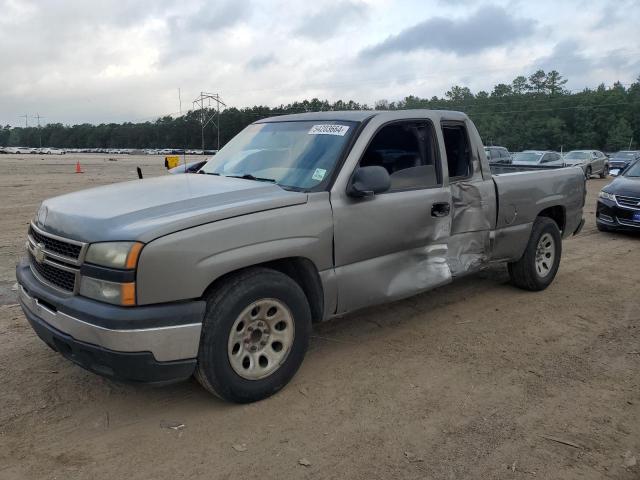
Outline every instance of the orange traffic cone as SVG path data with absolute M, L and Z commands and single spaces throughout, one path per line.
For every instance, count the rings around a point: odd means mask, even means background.
M 79 160 L 78 160 L 76 164 L 75 174 L 76 173 L 84 173 L 81 168 L 81 166 Z

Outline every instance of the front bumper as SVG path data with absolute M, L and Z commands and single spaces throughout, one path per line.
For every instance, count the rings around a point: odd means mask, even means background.
M 640 210 L 625 208 L 620 207 L 617 203 L 611 200 L 600 198 L 597 203 L 596 218 L 597 223 L 611 230 L 622 230 L 627 231 L 640 232 L 640 221 L 634 220 L 635 216 Z
M 42 340 L 71 361 L 91 371 L 105 376 L 128 381 L 162 383 L 188 378 L 195 368 L 205 302 L 195 301 L 136 307 L 117 307 L 77 296 L 62 296 L 54 290 L 39 282 L 33 275 L 27 262 L 22 260 L 16 268 L 16 275 L 19 285 L 18 291 L 20 303 L 28 321 Z

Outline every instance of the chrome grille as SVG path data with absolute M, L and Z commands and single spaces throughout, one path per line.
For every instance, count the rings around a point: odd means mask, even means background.
M 31 224 L 26 245 L 31 270 L 38 280 L 65 293 L 73 294 L 77 292 L 79 272 L 88 244 L 73 240 L 60 237 L 46 232 Z
M 35 229 L 32 224 L 29 229 L 29 234 L 36 243 L 42 243 L 47 251 L 72 259 L 78 259 L 82 250 L 82 244 L 74 242 L 73 243 L 56 238 L 40 232 Z
M 640 198 L 636 197 L 624 196 L 616 195 L 616 197 L 617 201 L 620 206 L 629 208 L 638 209 L 640 210 Z
M 75 292 L 76 272 L 55 266 L 51 263 L 41 263 L 36 260 L 33 254 L 29 251 L 28 253 L 31 269 L 44 281 L 60 289 L 70 293 Z

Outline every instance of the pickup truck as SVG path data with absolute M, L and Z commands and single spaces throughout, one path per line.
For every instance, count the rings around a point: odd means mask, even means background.
M 263 119 L 248 126 L 217 153 L 197 174 L 170 175 L 98 187 L 44 200 L 28 228 L 25 257 L 17 265 L 18 294 L 26 318 L 43 341 L 70 360 L 91 371 L 112 378 L 138 382 L 166 383 L 195 376 L 205 389 L 231 402 L 251 402 L 267 397 L 289 383 L 304 359 L 313 323 L 368 306 L 390 302 L 442 286 L 494 263 L 507 263 L 512 284 L 525 290 L 542 291 L 553 281 L 559 266 L 563 239 L 581 230 L 586 180 L 580 167 L 520 171 L 517 167 L 501 166 L 501 173 L 492 174 L 478 132 L 466 114 L 446 111 L 407 110 L 390 112 L 362 111 L 308 113 Z

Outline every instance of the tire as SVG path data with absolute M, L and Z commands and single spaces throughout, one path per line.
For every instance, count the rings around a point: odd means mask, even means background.
M 585 174 L 585 176 L 587 180 L 591 178 L 592 173 L 592 169 L 590 165 L 589 167 L 587 167 Z
M 608 165 L 605 165 L 603 168 L 603 169 L 599 176 L 600 176 L 601 179 L 605 179 L 608 175 L 609 173 L 609 169 Z
M 561 236 L 558 226 L 552 219 L 545 217 L 538 217 L 534 222 L 529 240 L 523 256 L 516 262 L 509 263 L 508 267 L 511 283 L 520 288 L 532 291 L 538 291 L 546 289 L 552 282 L 558 271 L 562 250 Z M 548 244 L 547 239 L 551 239 L 552 257 L 551 261 L 544 262 L 544 257 L 548 251 L 544 249 L 539 252 L 539 247 Z M 539 264 L 546 263 L 547 269 Z M 538 269 L 542 267 L 542 272 Z M 543 256 L 538 257 L 539 253 Z
M 249 403 L 269 397 L 285 386 L 296 373 L 302 362 L 308 347 L 311 330 L 311 314 L 309 305 L 302 289 L 293 279 L 275 270 L 264 268 L 251 268 L 231 276 L 222 284 L 207 295 L 207 305 L 201 336 L 195 377 L 206 390 L 227 401 L 239 403 Z

